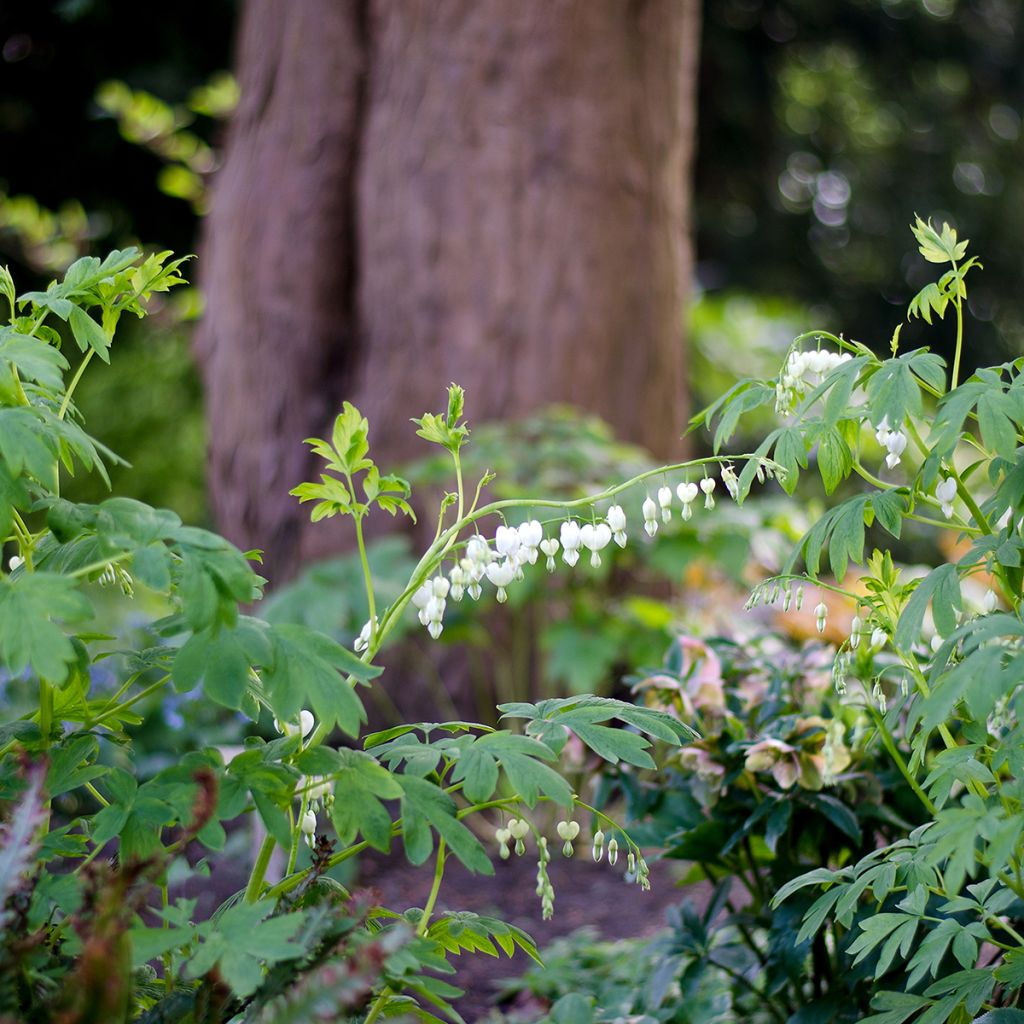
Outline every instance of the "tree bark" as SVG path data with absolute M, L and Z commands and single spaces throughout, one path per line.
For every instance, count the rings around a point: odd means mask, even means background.
M 384 468 L 417 450 L 408 417 L 442 407 L 449 380 L 465 385 L 470 421 L 519 416 L 553 401 L 571 402 L 606 418 L 620 436 L 666 456 L 678 451 L 686 409 L 683 323 L 690 273 L 689 174 L 693 136 L 699 0 L 249 0 L 243 12 L 238 58 L 243 101 L 231 131 L 205 232 L 202 278 L 209 306 L 198 343 L 210 408 L 211 497 L 219 527 L 243 546 L 267 546 L 275 578 L 340 540 L 321 524 L 312 533 L 287 489 L 316 471 L 300 441 L 324 430 L 344 398 L 353 401 L 371 420 L 371 451 Z

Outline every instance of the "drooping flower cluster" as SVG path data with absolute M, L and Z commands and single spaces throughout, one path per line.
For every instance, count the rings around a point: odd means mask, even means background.
M 481 582 L 485 579 L 495 588 L 496 601 L 503 604 L 508 598 L 508 589 L 515 581 L 524 579 L 524 566 L 536 564 L 542 553 L 548 573 L 556 570 L 558 553 L 569 568 L 576 566 L 583 552 L 589 552 L 589 564 L 596 569 L 602 565 L 601 552 L 612 542 L 624 549 L 628 542 L 627 513 L 621 504 L 609 506 L 603 518 L 596 517 L 590 522 L 570 518 L 560 523 L 557 536 L 546 535 L 543 524 L 534 518 L 517 526 L 499 525 L 490 541 L 479 533 L 469 538 L 461 555 L 446 575 L 440 573 L 422 582 L 411 598 L 421 623 L 435 640 L 442 635 L 448 599 L 459 603 L 467 593 L 474 601 L 482 596 Z M 694 504 L 702 493 L 706 510 L 715 508 L 716 478 L 704 475 L 699 482 L 683 481 L 674 490 L 666 484 L 657 489 L 657 501 L 649 495 L 643 500 L 641 511 L 646 533 L 652 537 L 657 533 L 659 513 L 663 522 L 671 521 L 674 501 L 678 498 L 684 522 L 692 517 Z M 738 479 L 730 464 L 721 469 L 722 482 L 734 500 L 738 494 Z M 368 622 L 354 642 L 354 650 L 360 654 L 368 650 L 371 638 L 371 626 Z M 759 480 L 771 475 L 773 467 L 767 463 L 758 467 Z
M 784 415 L 792 413 L 803 396 L 819 384 L 830 373 L 839 366 L 853 358 L 850 353 L 838 353 L 820 349 L 809 351 L 799 351 L 795 350 L 790 353 L 776 386 L 776 410 Z
M 552 916 L 555 893 L 548 872 L 551 856 L 547 836 L 537 834 L 538 864 L 536 894 L 541 898 L 543 919 L 548 920 Z M 525 839 L 533 829 L 527 819 L 513 818 L 495 831 L 499 855 L 505 861 L 511 856 L 510 844 L 514 844 L 513 850 L 518 857 L 526 853 Z M 599 828 L 593 833 L 591 850 L 594 861 L 599 863 L 606 855 L 610 867 L 618 863 L 620 847 L 619 839 L 613 836 L 607 841 L 604 832 Z M 644 890 L 650 889 L 649 868 L 639 851 L 627 840 L 627 881 L 637 882 Z M 560 820 L 556 826 L 556 834 L 562 842 L 562 855 L 568 858 L 574 855 L 574 842 L 580 834 L 580 824 L 572 820 Z

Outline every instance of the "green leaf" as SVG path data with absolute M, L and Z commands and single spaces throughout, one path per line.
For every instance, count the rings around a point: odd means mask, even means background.
M 111 339 L 99 324 L 79 306 L 72 306 L 69 315 L 68 320 L 75 340 L 81 351 L 94 350 L 105 363 L 110 363 L 109 351 Z
M 486 852 L 474 834 L 456 818 L 456 807 L 451 797 L 433 783 L 411 776 L 396 776 L 403 790 L 401 805 L 406 853 L 413 864 L 423 863 L 430 855 L 433 845 L 428 833 L 424 843 L 423 830 L 426 825 L 432 826 L 460 861 L 472 872 L 490 875 L 495 871 Z
M 820 439 L 817 457 L 819 470 L 826 492 L 831 494 L 842 480 L 846 478 L 852 470 L 853 458 L 851 449 L 837 429 L 831 427 Z
M 905 489 L 900 488 L 876 493 L 871 497 L 870 507 L 878 521 L 886 531 L 898 539 L 901 533 L 904 515 L 907 508 L 907 501 Z
M 781 887 L 772 899 L 771 906 L 775 909 L 790 896 L 804 887 L 826 883 L 833 882 L 842 877 L 844 873 L 825 868 L 818 868 L 813 870 L 788 881 Z
M 877 425 L 886 417 L 892 429 L 899 429 L 908 416 L 919 417 L 922 410 L 922 400 L 919 384 L 915 378 L 909 356 L 883 361 L 869 380 L 866 388 L 871 421 Z
M 273 665 L 264 672 L 268 698 L 280 720 L 293 719 L 302 707 L 308 705 L 325 726 L 339 725 L 350 736 L 357 736 L 361 725 L 367 720 L 365 710 L 351 683 L 339 675 L 339 670 L 360 681 L 368 681 L 379 675 L 382 669 L 366 664 L 350 651 L 323 634 L 300 625 L 280 623 L 270 627 L 274 653 Z
M 565 807 L 572 806 L 572 788 L 559 774 L 543 762 L 552 760 L 556 757 L 547 745 L 535 739 L 504 733 L 493 733 L 476 738 L 468 749 L 461 754 L 452 777 L 453 782 L 465 777 L 467 797 L 475 802 L 486 800 L 493 794 L 497 779 L 497 765 L 501 766 L 513 788 L 530 807 L 534 806 L 542 793 Z
M 178 691 L 189 691 L 202 679 L 206 694 L 215 702 L 232 709 L 240 709 L 250 684 L 250 668 L 270 664 L 272 654 L 266 626 L 257 620 L 242 617 L 235 628 L 224 627 L 205 630 L 194 634 L 179 650 L 172 667 L 172 678 Z
M 54 392 L 61 392 L 63 385 L 63 370 L 67 369 L 69 364 L 63 355 L 54 347 L 35 337 L 30 337 L 9 329 L 1 329 L 0 334 L 0 359 L 6 360 L 17 369 L 22 379 L 35 381 Z
M 24 472 L 41 481 L 50 481 L 56 465 L 57 453 L 54 439 L 48 432 L 35 411 L 23 407 L 13 408 L 0 408 L 0 457 L 6 465 L 7 472 L 15 477 Z
M 18 675 L 27 668 L 31 668 L 39 677 L 58 684 L 65 679 L 69 666 L 77 657 L 71 640 L 57 623 L 83 621 L 91 617 L 92 609 L 85 597 L 79 592 L 73 579 L 47 572 L 23 573 L 16 577 L 0 577 L 0 662 L 14 675 Z
M 919 582 L 898 620 L 894 641 L 897 649 L 909 650 L 919 639 L 926 611 L 931 601 L 936 627 L 941 635 L 949 635 L 956 627 L 956 612 L 962 609 L 959 578 L 956 567 L 947 563 L 934 570 Z

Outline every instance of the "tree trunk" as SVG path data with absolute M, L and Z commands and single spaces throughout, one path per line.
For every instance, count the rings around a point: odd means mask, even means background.
M 242 96 L 206 226 L 202 277 L 208 304 L 199 343 L 210 412 L 211 496 L 219 527 L 243 546 L 267 546 L 276 579 L 339 538 L 321 524 L 312 533 L 287 489 L 316 471 L 300 441 L 324 430 L 344 398 L 353 401 L 371 420 L 371 451 L 384 467 L 417 451 L 408 417 L 441 407 L 449 380 L 465 385 L 470 421 L 519 416 L 553 401 L 571 402 L 606 418 L 621 437 L 666 456 L 678 451 L 686 412 L 683 320 L 691 266 L 688 217 L 699 0 L 249 0 L 243 12 L 238 58 Z

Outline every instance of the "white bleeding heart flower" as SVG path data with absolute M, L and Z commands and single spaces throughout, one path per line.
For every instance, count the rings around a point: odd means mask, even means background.
M 645 499 L 642 506 L 642 515 L 644 522 L 644 528 L 648 535 L 653 537 L 657 531 L 658 527 L 657 517 L 658 507 L 653 499 L 648 495 Z
M 671 518 L 672 490 L 669 486 L 663 485 L 657 492 L 658 502 L 662 511 L 662 518 L 663 522 L 668 523 Z
M 580 538 L 582 545 L 591 551 L 591 564 L 594 568 L 601 566 L 601 559 L 598 552 L 608 545 L 612 537 L 612 533 L 607 523 L 602 522 L 597 524 L 585 524 L 580 531 Z
M 940 503 L 942 512 L 947 520 L 952 517 L 954 510 L 953 505 L 957 492 L 957 483 L 954 478 L 950 477 L 945 479 L 936 485 L 935 492 L 936 498 Z
M 551 537 L 541 541 L 539 547 L 546 557 L 546 568 L 548 572 L 554 572 L 556 567 L 555 558 L 560 546 L 558 539 Z
M 625 531 L 626 527 L 626 518 L 625 513 L 621 506 L 614 505 L 609 508 L 606 519 L 609 526 L 612 532 L 615 543 L 621 548 L 625 547 L 628 539 Z
M 521 544 L 518 529 L 504 525 L 498 525 L 495 536 L 495 548 L 499 554 L 509 559 L 515 559 L 519 554 Z
M 738 500 L 739 490 L 739 484 L 737 476 L 731 465 L 725 465 L 721 471 L 721 477 L 728 493 L 733 500 Z
M 990 588 L 986 590 L 986 591 L 982 600 L 982 607 L 986 613 L 992 613 L 996 609 L 998 600 L 995 592 Z
M 716 485 L 716 481 L 711 477 L 704 477 L 700 483 L 700 488 L 705 496 L 705 509 L 709 510 L 715 508 L 715 501 L 713 495 Z
M 682 510 L 681 514 L 684 521 L 690 519 L 692 514 L 692 503 L 696 498 L 698 494 L 698 485 L 692 482 L 686 482 L 678 485 L 676 493 L 682 505 Z
M 515 566 L 510 559 L 503 562 L 492 562 L 487 567 L 486 574 L 489 580 L 497 589 L 496 597 L 499 603 L 504 603 L 507 599 L 506 587 L 514 581 L 516 572 Z
M 560 540 L 563 553 L 563 559 L 570 567 L 576 564 L 579 558 L 579 549 L 581 545 L 581 528 L 579 523 L 574 520 L 569 520 L 562 523 L 560 529 Z
M 478 565 L 484 566 L 493 560 L 493 552 L 486 540 L 480 535 L 473 535 L 466 544 L 466 557 Z
M 449 575 L 450 585 L 450 595 L 451 599 L 457 602 L 461 601 L 464 594 L 464 589 L 467 582 L 467 576 L 461 564 L 456 564 L 450 571 Z
M 891 469 L 900 463 L 900 457 L 906 448 L 907 440 L 906 435 L 901 431 L 893 431 L 888 434 L 885 441 L 885 446 L 888 452 L 885 460 L 887 467 Z
M 536 562 L 538 555 L 538 547 L 543 539 L 543 528 L 539 521 L 531 520 L 522 524 L 518 528 L 518 537 L 526 559 L 531 565 Z

